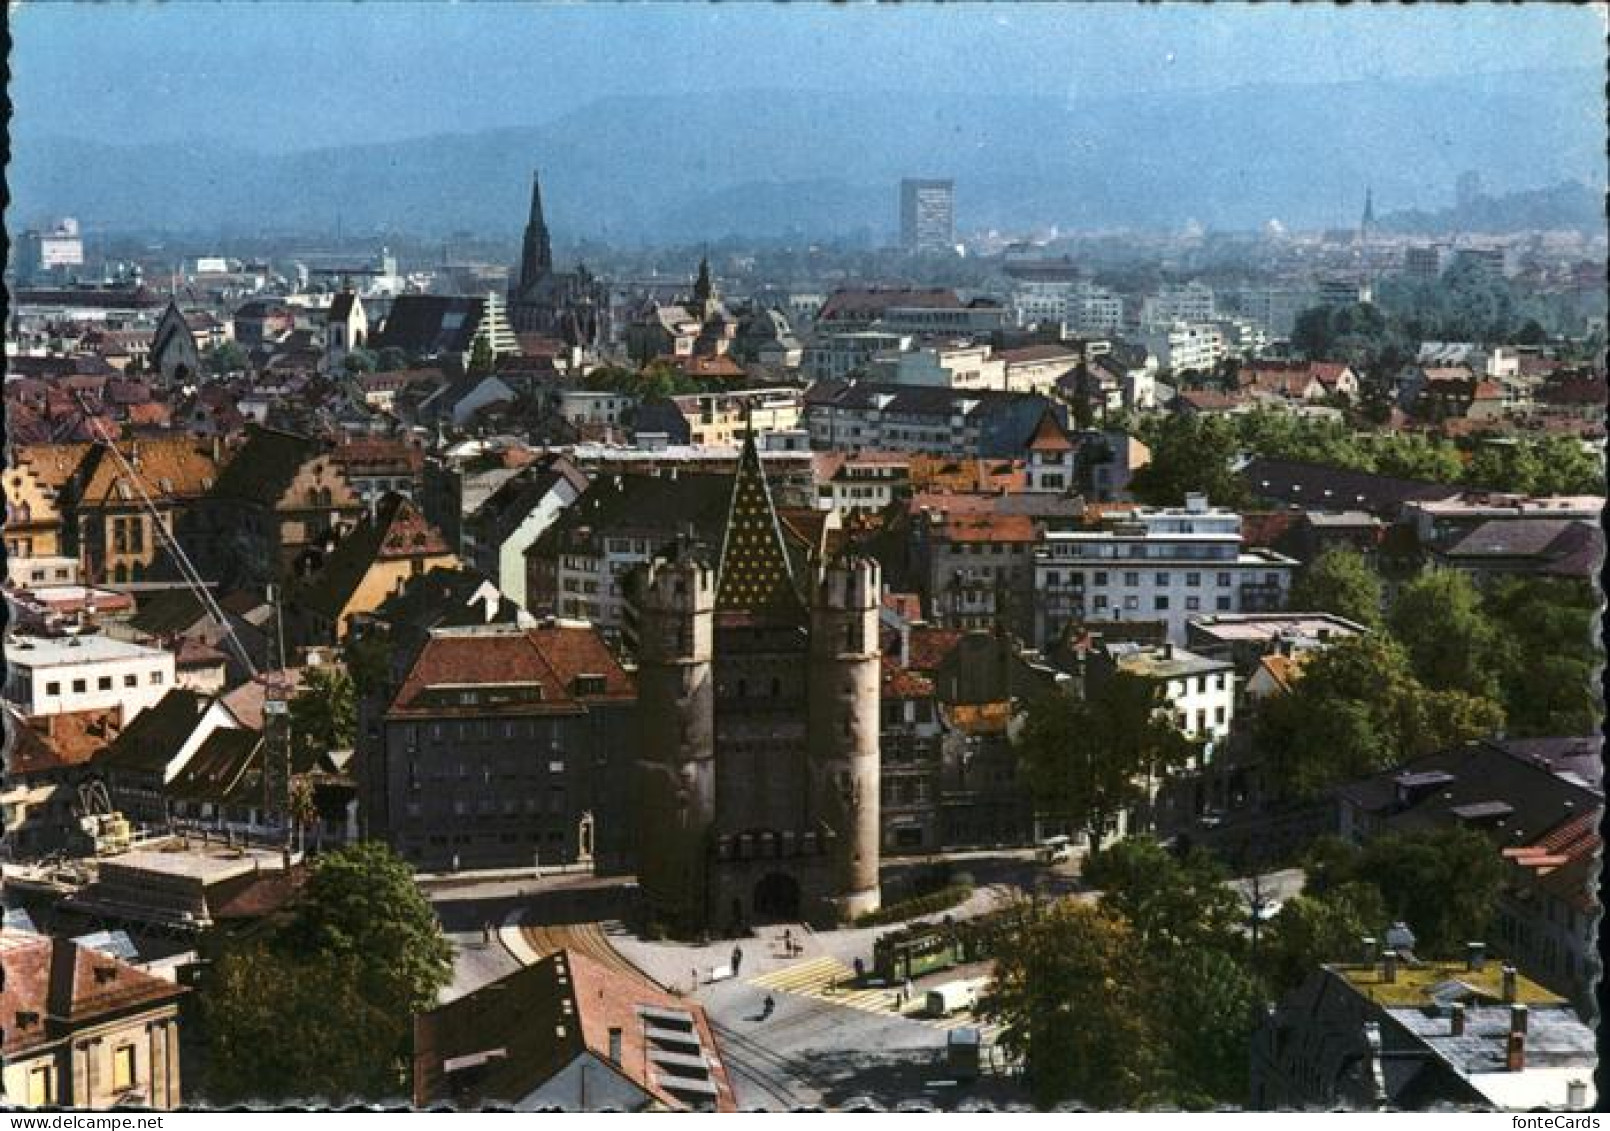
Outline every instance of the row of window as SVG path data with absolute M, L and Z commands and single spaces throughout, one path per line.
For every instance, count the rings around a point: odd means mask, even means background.
M 109 691 L 113 689 L 114 681 L 112 676 L 101 676 L 96 679 L 96 687 L 98 691 Z M 62 692 L 62 681 L 48 681 L 45 686 L 45 695 L 50 696 L 60 696 Z M 161 686 L 165 680 L 165 673 L 160 670 L 152 670 L 148 676 L 148 683 L 153 686 Z M 70 684 L 72 693 L 83 694 L 87 692 L 87 679 L 73 679 Z M 123 688 L 134 688 L 140 685 L 137 673 L 128 673 L 123 676 L 122 683 Z

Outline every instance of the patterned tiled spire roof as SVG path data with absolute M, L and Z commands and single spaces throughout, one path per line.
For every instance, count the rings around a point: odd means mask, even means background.
M 771 620 L 803 621 L 805 614 L 794 580 L 781 529 L 753 437 L 753 429 L 748 430 L 735 479 L 718 572 L 716 612 L 735 613 Z

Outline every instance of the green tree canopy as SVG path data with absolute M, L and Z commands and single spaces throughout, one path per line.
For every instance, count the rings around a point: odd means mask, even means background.
M 379 370 L 388 372 L 407 369 L 411 366 L 412 360 L 407 352 L 399 347 L 389 346 L 378 351 L 376 358 L 376 363 Z
M 1173 724 L 1162 688 L 1151 680 L 1120 671 L 1105 680 L 1094 681 L 1082 700 L 1061 689 L 1050 690 L 1031 703 L 1016 742 L 1036 804 L 1041 810 L 1067 818 L 1088 831 L 1093 854 L 1098 853 L 1101 839 L 1113 826 L 1121 813 L 1150 800 L 1149 785 L 1187 761 L 1194 747 Z
M 1188 493 L 1205 493 L 1212 503 L 1232 507 L 1243 506 L 1248 499 L 1246 484 L 1231 468 L 1241 447 L 1235 425 L 1222 419 L 1183 415 L 1172 415 L 1148 420 L 1141 429 L 1141 437 L 1151 450 L 1150 462 L 1136 471 L 1130 483 L 1133 494 L 1147 504 L 1163 506 L 1182 505 Z
M 1330 613 L 1369 627 L 1378 627 L 1382 619 L 1383 589 L 1380 577 L 1356 551 L 1345 548 L 1333 548 L 1323 553 L 1305 568 L 1292 586 L 1287 606 L 1294 610 Z
M 451 948 L 407 865 L 380 842 L 365 842 L 319 857 L 289 919 L 266 936 L 226 945 L 201 986 L 200 1001 L 210 1059 L 204 1092 L 218 1103 L 251 1098 L 275 1103 L 304 1097 L 381 1099 L 407 1091 L 405 1083 L 412 1015 L 431 1007 L 451 976 Z
M 207 1050 L 206 1069 L 200 1091 L 211 1103 L 220 1105 L 256 1101 L 276 1104 L 297 1100 L 337 1103 L 401 1095 L 396 1055 L 407 1034 L 408 1018 L 381 1010 L 361 995 L 351 962 L 320 955 L 293 957 L 260 940 L 228 946 L 208 972 L 199 1003 Z
M 1086 863 L 1083 882 L 1101 891 L 1100 907 L 1122 917 L 1133 927 L 1142 948 L 1168 961 L 1185 952 L 1215 948 L 1233 954 L 1241 950 L 1241 928 L 1246 920 L 1246 908 L 1240 897 L 1224 883 L 1227 877 L 1218 862 L 1197 848 L 1180 858 L 1149 837 L 1130 837 L 1110 846 Z
M 205 358 L 207 366 L 213 373 L 224 374 L 246 370 L 250 366 L 249 356 L 244 348 L 232 340 L 224 340 L 208 350 Z
M 1119 916 L 1070 900 L 1061 900 L 1028 919 L 1021 929 L 1004 935 L 997 951 L 994 981 L 978 1006 L 982 1017 L 1003 1026 L 999 1044 L 1025 1062 L 1033 1101 L 1042 1108 L 1072 1101 L 1103 1109 L 1132 1107 L 1144 1102 L 1156 1084 L 1162 1038 L 1155 1027 L 1154 992 L 1147 969 L 1135 961 L 1137 942 L 1129 925 Z
M 408 865 L 379 841 L 357 843 L 320 858 L 309 879 L 294 920 L 283 936 L 292 953 L 317 954 L 354 963 L 361 996 L 390 1015 L 405 1017 L 433 1006 L 438 992 L 450 980 L 452 951 L 428 902 L 418 888 Z
M 486 335 L 482 334 L 475 337 L 465 371 L 472 376 L 488 374 L 494 371 L 496 358 L 491 344 Z
M 1342 894 L 1370 886 L 1378 892 L 1387 922 L 1405 921 L 1416 937 L 1416 953 L 1438 959 L 1462 955 L 1466 942 L 1485 939 L 1505 876 L 1499 845 L 1480 832 L 1460 825 L 1383 834 L 1367 842 L 1362 849 L 1336 846 L 1327 856 L 1327 887 L 1323 899 L 1340 898 Z M 1365 933 L 1378 935 L 1379 920 Z
M 362 347 L 355 347 L 348 351 L 343 360 L 343 368 L 349 374 L 353 374 L 373 372 L 377 369 L 377 356 L 372 352 Z
M 1599 629 L 1599 597 L 1592 584 L 1575 579 L 1530 577 L 1502 579 L 1484 590 L 1484 605 L 1500 643 L 1503 698 L 1511 732 L 1526 735 L 1584 735 L 1598 732 L 1602 707 L 1594 675 L 1604 660 Z
M 1264 933 L 1260 943 L 1259 968 L 1266 976 L 1272 994 L 1279 996 L 1297 987 L 1321 964 L 1358 960 L 1364 937 L 1380 938 L 1391 919 L 1379 889 L 1367 882 L 1346 881 L 1318 893 L 1305 892 L 1285 902 Z
M 1373 773 L 1402 761 L 1492 732 L 1503 726 L 1503 709 L 1495 702 L 1459 691 L 1433 691 L 1417 681 L 1403 647 L 1379 632 L 1338 642 L 1307 661 L 1291 691 L 1270 697 L 1259 709 L 1254 734 L 1276 786 L 1289 796 L 1306 799 L 1317 797 L 1340 783 Z
M 1390 616 L 1392 630 L 1407 652 L 1417 678 L 1428 687 L 1441 691 L 1462 691 L 1478 697 L 1496 699 L 1499 694 L 1499 638 L 1482 608 L 1481 596 L 1465 573 L 1439 569 L 1424 573 L 1407 584 L 1395 599 Z
M 333 667 L 313 667 L 305 673 L 301 690 L 291 701 L 289 710 L 293 744 L 297 768 L 304 768 L 327 751 L 351 749 L 355 739 L 356 727 L 356 698 L 352 681 L 345 669 Z

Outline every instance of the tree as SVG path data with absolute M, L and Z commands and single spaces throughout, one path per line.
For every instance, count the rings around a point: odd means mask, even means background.
M 1405 921 L 1416 936 L 1416 951 L 1432 957 L 1453 957 L 1463 952 L 1466 941 L 1485 939 L 1505 873 L 1498 846 L 1481 833 L 1459 825 L 1380 836 L 1366 844 L 1358 859 L 1357 877 L 1370 879 L 1378 887 L 1390 919 Z
M 1383 590 L 1380 578 L 1358 552 L 1345 548 L 1334 548 L 1323 553 L 1306 567 L 1292 586 L 1288 603 L 1290 608 L 1303 611 L 1327 612 L 1369 627 L 1377 627 L 1382 619 Z
M 1258 978 L 1243 963 L 1224 950 L 1205 948 L 1183 951 L 1166 968 L 1157 1001 L 1160 1015 L 1156 1024 L 1163 1036 L 1166 1064 L 1163 1076 L 1171 1103 L 1193 1111 L 1246 1103 L 1251 1039 L 1257 1008 L 1266 996 Z
M 239 344 L 231 340 L 225 340 L 212 347 L 206 354 L 206 362 L 209 369 L 216 374 L 225 374 L 242 371 L 249 367 L 249 356 Z
M 995 978 L 978 1005 L 981 1017 L 1004 1026 L 998 1043 L 1025 1062 L 1033 1101 L 1043 1108 L 1070 1101 L 1102 1109 L 1134 1107 L 1146 1101 L 1157 1080 L 1160 1041 L 1154 1022 L 1154 997 L 1147 970 L 1134 962 L 1136 939 L 1123 918 L 1076 901 L 1060 900 L 1025 920 L 1020 929 L 1003 935 L 996 953 Z
M 1210 948 L 1237 954 L 1241 948 L 1240 929 L 1246 919 L 1240 897 L 1225 884 L 1226 875 L 1218 862 L 1197 848 L 1181 859 L 1149 837 L 1131 837 L 1113 844 L 1089 861 L 1083 872 L 1084 882 L 1101 891 L 1100 907 L 1122 917 L 1133 927 L 1141 947 L 1167 963 L 1187 952 Z
M 352 962 L 317 954 L 294 958 L 260 940 L 228 947 L 208 971 L 198 1000 L 206 1038 L 207 1060 L 202 1092 L 210 1102 L 221 1105 L 255 1101 L 278 1104 L 293 1100 L 319 1100 L 332 1103 L 394 1096 L 401 1092 L 396 1055 L 407 1034 L 409 1018 L 385 1012 L 359 994 Z
M 356 735 L 356 699 L 352 680 L 344 669 L 332 667 L 313 667 L 304 675 L 302 688 L 289 704 L 290 722 L 297 765 L 303 768 L 328 751 L 351 749 Z
M 1431 689 L 1462 691 L 1478 696 L 1497 699 L 1499 692 L 1499 639 L 1483 609 L 1481 597 L 1467 575 L 1453 570 L 1432 570 L 1414 579 L 1400 591 L 1391 611 L 1390 622 L 1394 635 L 1405 646 L 1417 678 Z
M 357 987 L 363 999 L 393 1017 L 405 1018 L 433 1006 L 439 990 L 450 981 L 452 952 L 431 907 L 415 883 L 410 867 L 381 842 L 365 841 L 320 857 L 307 883 L 295 919 L 282 938 L 290 953 L 319 955 L 353 963 Z
M 1368 882 L 1347 881 L 1320 892 L 1306 891 L 1286 902 L 1272 920 L 1260 946 L 1259 968 L 1266 975 L 1272 993 L 1279 996 L 1297 987 L 1321 964 L 1356 960 L 1360 954 L 1364 936 L 1380 938 L 1390 919 L 1380 891 Z
M 378 370 L 388 372 L 406 369 L 410 367 L 411 359 L 406 351 L 397 346 L 389 346 L 380 350 L 376 357 L 376 363 Z
M 1204 493 L 1213 503 L 1233 507 L 1243 506 L 1249 497 L 1245 482 L 1231 468 L 1240 447 L 1235 425 L 1220 419 L 1176 415 L 1148 422 L 1141 437 L 1151 450 L 1150 462 L 1136 471 L 1131 481 L 1131 491 L 1145 503 L 1163 506 L 1180 506 L 1188 493 Z
M 1092 854 L 1099 854 L 1101 841 L 1123 812 L 1150 800 L 1150 788 L 1161 775 L 1185 763 L 1194 748 L 1173 724 L 1161 686 L 1142 677 L 1121 671 L 1092 685 L 1082 700 L 1061 689 L 1050 690 L 1031 703 L 1016 743 L 1035 802 L 1042 810 L 1063 816 L 1088 831 Z
M 467 375 L 476 376 L 492 373 L 495 366 L 495 356 L 490 341 L 484 333 L 476 337 L 473 343 L 471 353 L 466 366 Z
M 377 358 L 375 354 L 368 350 L 361 347 L 355 347 L 347 353 L 343 360 L 343 368 L 349 374 L 373 372 L 377 369 Z
M 1311 800 L 1340 783 L 1365 776 L 1412 757 L 1442 749 L 1497 730 L 1503 726 L 1503 710 L 1496 702 L 1459 691 L 1431 691 L 1417 680 L 1402 645 L 1382 633 L 1341 640 L 1307 661 L 1293 689 L 1270 698 L 1260 708 L 1255 725 L 1255 739 L 1276 786 L 1292 797 Z
M 379 629 L 371 628 L 360 634 L 350 635 L 342 650 L 342 658 L 352 683 L 355 701 L 366 699 L 385 690 L 390 680 L 391 644 L 389 633 Z
M 1600 703 L 1595 675 L 1604 658 L 1598 629 L 1599 615 L 1598 595 L 1593 585 L 1574 579 L 1529 577 L 1498 580 L 1484 592 L 1484 606 L 1500 643 L 1502 696 L 1512 733 L 1524 735 L 1584 735 L 1599 731 Z

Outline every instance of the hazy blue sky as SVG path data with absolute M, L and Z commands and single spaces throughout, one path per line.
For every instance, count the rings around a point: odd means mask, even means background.
M 692 95 L 756 89 L 980 91 L 1076 98 L 1161 88 L 1218 88 L 1274 82 L 1324 83 L 1381 75 L 1420 76 L 1603 64 L 1604 28 L 1600 10 L 1565 5 L 1261 6 L 996 5 L 793 7 L 759 4 L 525 5 L 321 2 L 305 4 L 25 4 L 12 12 L 14 129 L 111 141 L 206 139 L 277 150 L 540 122 L 606 94 Z

